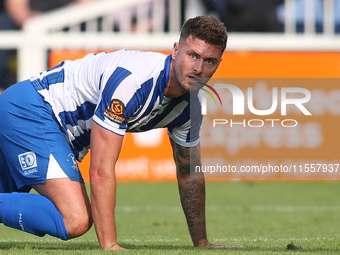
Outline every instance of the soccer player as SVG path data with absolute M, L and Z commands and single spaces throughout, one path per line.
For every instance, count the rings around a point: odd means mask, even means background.
M 190 93 L 198 93 L 196 87 L 191 85 L 191 81 L 197 79 L 209 79 L 219 66 L 227 41 L 227 33 L 223 23 L 212 17 L 199 16 L 188 20 L 183 26 L 179 42 L 174 44 L 172 53 L 169 57 L 159 53 L 122 50 L 110 53 L 91 54 L 75 61 L 66 61 L 27 80 L 13 85 L 0 95 L 0 220 L 5 225 L 40 236 L 47 234 L 66 240 L 82 235 L 91 227 L 93 219 L 99 242 L 103 249 L 125 250 L 117 244 L 114 214 L 116 191 L 115 166 L 120 152 L 125 132 L 140 132 L 156 128 L 167 127 L 177 168 L 177 177 L 182 205 L 194 246 L 221 247 L 231 247 L 211 244 L 207 239 L 205 220 L 205 187 L 203 175 L 195 177 L 190 176 L 190 164 L 200 164 L 199 131 L 201 120 L 199 100 L 190 100 Z M 90 183 L 91 187 L 91 206 L 86 193 L 84 182 L 78 168 L 76 160 L 81 161 L 91 145 Z M 35 189 L 39 194 L 28 193 L 31 188 Z

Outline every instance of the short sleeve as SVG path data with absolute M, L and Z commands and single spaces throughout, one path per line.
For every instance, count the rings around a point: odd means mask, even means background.
M 188 110 L 182 113 L 186 116 L 182 116 L 189 119 L 183 124 L 176 127 L 168 127 L 168 134 L 171 139 L 178 144 L 185 147 L 194 147 L 199 144 L 200 140 L 200 131 L 203 117 L 201 111 L 201 105 L 198 99 L 193 102 L 191 102 Z
M 134 76 L 127 70 L 123 68 L 119 67 L 112 73 L 109 79 L 108 79 L 102 92 L 101 97 L 94 114 L 93 120 L 102 127 L 119 135 L 124 135 L 127 129 L 127 124 L 128 120 L 135 111 L 139 108 L 139 104 L 138 99 L 135 95 L 137 90 L 139 89 L 139 85 L 136 80 Z

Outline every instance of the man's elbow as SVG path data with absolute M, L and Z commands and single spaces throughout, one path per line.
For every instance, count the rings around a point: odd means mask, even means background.
M 180 180 L 188 180 L 194 178 L 194 179 L 199 178 L 204 178 L 204 174 L 200 171 L 197 171 L 197 169 L 196 164 L 190 165 L 190 164 L 182 168 L 177 168 L 177 179 Z
M 115 169 L 106 169 L 90 167 L 89 176 L 90 174 L 90 181 L 93 182 L 100 182 L 104 180 L 111 180 L 115 178 Z

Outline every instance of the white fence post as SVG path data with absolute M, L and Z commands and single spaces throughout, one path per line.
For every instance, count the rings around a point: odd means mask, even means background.
M 169 31 L 172 32 L 176 32 L 180 31 L 181 25 L 181 7 L 180 0 L 169 0 Z
M 41 72 L 45 70 L 47 67 L 47 51 L 40 45 L 26 44 L 28 45 L 23 45 L 19 48 L 18 49 L 18 81 L 22 81 L 28 79 L 33 76 L 37 75 Z
M 285 0 L 284 4 L 285 6 L 284 21 L 284 25 L 285 33 L 291 34 L 296 32 L 296 5 L 295 0 Z
M 336 0 L 324 0 L 324 16 L 323 23 L 324 35 L 333 35 L 334 33 L 335 24 L 335 20 L 334 13 L 335 15 L 334 9 L 334 5 L 335 5 L 334 1 Z M 339 13 L 336 14 L 340 15 Z
M 305 11 L 304 21 L 305 25 L 304 26 L 304 30 L 306 34 L 314 34 L 315 32 L 315 0 L 307 0 L 309 1 L 305 1 L 305 6 L 304 13 Z

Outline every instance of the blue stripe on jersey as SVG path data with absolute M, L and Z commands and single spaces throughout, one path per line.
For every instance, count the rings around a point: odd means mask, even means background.
M 56 83 L 63 83 L 65 75 L 64 74 L 64 69 L 61 70 L 61 71 L 53 73 L 51 73 L 45 76 L 42 80 L 39 78 L 32 82 L 32 83 L 34 87 L 37 91 L 41 90 L 46 89 L 48 90 L 50 85 L 54 85 Z
M 64 65 L 65 62 L 63 61 L 61 62 L 57 65 L 51 68 L 46 70 L 47 72 L 52 70 L 55 69 L 56 69 Z
M 85 121 L 91 118 L 92 118 L 96 105 L 92 103 L 88 102 L 86 102 L 81 105 L 74 111 L 68 111 L 60 112 L 59 114 L 60 120 L 61 118 L 62 125 L 66 132 L 67 128 L 68 129 L 67 125 L 74 127 L 78 126 L 78 121 L 81 120 Z M 90 135 L 91 131 L 89 130 L 85 130 L 85 128 L 81 127 L 82 132 L 79 136 L 75 136 L 76 139 L 72 141 L 72 145 L 73 145 L 76 156 L 78 159 L 79 153 L 79 152 L 83 150 L 84 146 L 89 146 L 90 144 Z M 74 133 L 73 130 L 72 133 Z
M 169 113 L 173 110 L 173 108 L 177 106 L 177 104 L 183 101 L 182 98 L 183 97 L 181 97 L 171 101 L 162 113 L 157 115 L 146 124 L 146 125 L 139 127 L 140 130 L 146 131 L 151 129 L 155 126 L 165 118 L 167 117 Z M 185 118 L 186 120 L 183 124 L 189 119 Z M 182 113 L 181 116 L 182 120 L 183 118 Z
M 176 127 L 180 126 L 184 124 L 188 121 L 189 121 L 190 117 L 190 113 L 191 107 L 189 106 L 187 106 L 183 111 L 180 116 L 180 118 L 178 117 L 177 116 L 174 120 L 167 124 L 167 127 Z
M 101 90 L 102 82 L 103 74 L 101 74 L 99 82 L 99 90 Z
M 191 122 L 191 126 L 187 135 L 186 141 L 188 142 L 195 141 L 199 138 L 200 134 L 200 128 L 202 123 L 203 117 L 201 113 L 201 106 L 200 102 L 197 96 L 197 100 L 191 100 L 190 113 L 189 111 Z
M 62 67 L 64 64 L 64 62 L 61 62 L 61 63 L 54 67 L 50 69 L 48 69 L 44 72 L 48 74 L 44 76 L 42 80 L 39 78 L 35 80 L 37 81 L 32 83 L 35 88 L 35 89 L 39 90 L 46 89 L 48 90 L 49 85 L 53 85 L 55 83 L 60 83 L 64 82 L 65 75 L 64 73 L 64 69 L 63 69 L 58 72 L 50 73 L 53 70 Z M 40 73 L 40 75 L 44 74 L 44 73 Z
M 89 119 L 93 116 L 94 111 L 96 107 L 96 105 L 90 102 L 84 102 L 82 105 L 78 106 L 76 110 L 74 111 L 68 111 L 60 112 L 59 115 L 60 119 L 62 120 L 63 124 L 68 125 L 74 126 L 78 125 L 78 121 L 80 120 L 84 120 L 85 121 Z
M 146 131 L 151 129 L 168 116 L 171 111 L 180 103 L 184 100 L 188 101 L 187 99 L 189 98 L 188 93 L 180 97 L 171 100 L 168 104 L 168 105 L 162 113 L 157 115 L 145 125 L 139 128 L 141 130 Z M 183 113 L 181 114 L 168 124 L 165 126 L 170 127 L 177 127 L 182 125 L 187 122 L 190 118 L 190 108 L 188 105 L 183 111 Z
M 161 102 L 164 96 L 164 88 L 167 86 L 161 86 L 164 85 L 162 82 L 158 82 L 163 80 L 164 70 L 160 73 L 160 77 L 157 80 L 153 95 L 152 96 L 151 101 L 146 110 L 144 114 L 143 113 L 143 117 L 149 114 L 152 110 L 154 106 L 154 104 L 158 97 L 159 101 L 159 104 L 161 104 Z
M 139 106 L 143 106 L 146 102 L 151 91 L 153 84 L 153 77 L 142 84 L 140 88 L 136 91 L 134 95 L 130 100 L 126 106 L 126 110 L 124 116 L 128 119 L 132 116 L 137 116 L 141 111 L 143 107 Z M 137 113 L 134 111 L 140 107 L 140 108 Z M 152 106 L 154 102 L 155 101 L 151 101 Z
M 147 108 L 143 114 L 142 118 L 148 115 L 152 110 L 154 106 L 156 100 L 159 99 L 159 103 L 160 105 L 162 101 L 164 96 L 164 89 L 167 87 L 169 78 L 169 74 L 171 58 L 171 55 L 167 57 L 165 61 L 164 68 L 160 73 L 157 79 L 154 91 L 150 102 Z M 129 123 L 129 126 L 131 126 L 135 123 Z
M 84 148 L 84 146 L 88 146 L 90 145 L 90 141 L 91 131 L 89 130 L 85 130 L 84 133 L 77 137 L 76 138 L 76 139 L 72 141 L 72 143 L 76 157 L 77 159 L 79 156 L 79 152 L 81 152 Z
M 44 88 L 48 89 L 48 86 L 52 84 L 53 85 L 57 83 L 63 83 L 64 81 L 65 76 L 64 73 L 64 69 L 63 69 L 59 72 L 52 73 L 44 77 L 42 81 L 43 85 L 47 86 Z
M 148 130 L 154 126 L 155 126 L 165 118 L 166 118 L 169 113 L 180 103 L 184 100 L 191 103 L 186 107 L 184 108 L 182 113 L 169 123 L 166 126 L 171 134 L 173 128 L 178 127 L 186 123 L 191 119 L 191 127 L 188 133 L 186 138 L 186 142 L 196 141 L 199 137 L 200 128 L 202 121 L 201 106 L 198 97 L 194 97 L 188 93 L 187 93 L 181 97 L 172 100 L 167 107 L 162 113 L 158 115 L 147 124 L 139 128 L 142 130 Z
M 109 106 L 114 92 L 122 81 L 131 74 L 131 72 L 121 67 L 117 67 L 115 71 L 112 74 L 107 82 L 104 90 L 102 93 L 103 97 L 101 100 L 95 113 L 101 120 L 104 120 L 105 118 L 103 114 L 103 111 Z

